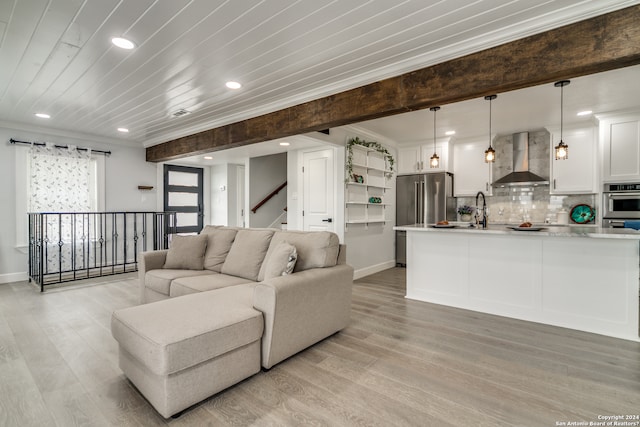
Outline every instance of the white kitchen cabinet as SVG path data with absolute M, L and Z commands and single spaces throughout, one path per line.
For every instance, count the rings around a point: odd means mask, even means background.
M 451 160 L 449 154 L 450 141 L 448 140 L 436 141 L 435 150 L 440 159 L 439 168 L 430 168 L 430 159 L 434 152 L 434 145 L 431 143 L 415 146 L 398 148 L 398 174 L 409 174 L 414 173 L 451 171 Z
M 404 174 L 417 173 L 421 171 L 421 163 L 420 147 L 418 146 L 413 147 L 399 148 L 398 153 L 397 166 L 399 174 Z
M 563 140 L 568 146 L 568 158 L 564 160 L 555 160 L 555 146 L 560 142 L 560 134 L 559 129 L 549 129 L 551 134 L 550 143 L 550 194 L 597 193 L 596 172 L 596 127 L 589 126 L 580 128 L 568 129 L 563 129 Z
M 640 114 L 631 114 L 622 116 L 613 116 L 602 118 L 600 122 L 600 137 L 602 141 L 603 153 L 603 182 L 633 182 L 640 181 Z
M 486 163 L 484 160 L 484 152 L 488 146 L 487 142 L 484 141 L 480 142 L 456 142 L 453 149 L 454 196 L 458 197 L 463 196 L 475 196 L 480 190 L 487 195 L 492 195 L 492 163 Z

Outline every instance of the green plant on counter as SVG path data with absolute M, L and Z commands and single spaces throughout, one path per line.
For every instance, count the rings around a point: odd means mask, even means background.
M 383 154 L 387 163 L 388 163 L 390 172 L 388 175 L 392 174 L 394 171 L 394 165 L 395 161 L 393 157 L 386 148 L 377 142 L 370 142 L 362 140 L 357 137 L 352 137 L 354 138 L 349 139 L 347 144 L 346 169 L 346 177 L 345 182 L 349 182 L 353 174 L 353 165 L 352 161 L 353 151 L 352 149 L 353 145 L 359 145 L 368 148 L 373 149 Z
M 470 215 L 474 212 L 474 208 L 470 206 L 466 205 L 464 205 L 459 207 L 458 207 L 457 211 L 459 215 Z

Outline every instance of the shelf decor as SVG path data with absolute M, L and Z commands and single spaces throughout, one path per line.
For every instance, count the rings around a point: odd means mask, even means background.
M 385 195 L 387 190 L 391 189 L 389 180 L 392 179 L 395 161 L 389 152 L 377 142 L 368 142 L 355 137 L 348 140 L 345 164 L 346 174 L 345 191 L 345 224 L 363 226 L 367 229 L 371 224 L 383 224 L 387 222 Z
M 353 145 L 358 145 L 382 153 L 389 167 L 389 171 L 386 173 L 389 177 L 394 171 L 394 165 L 395 161 L 394 158 L 387 149 L 377 142 L 371 142 L 359 139 L 358 137 L 350 138 L 347 143 L 346 168 L 346 182 L 349 182 L 351 176 L 353 178 Z

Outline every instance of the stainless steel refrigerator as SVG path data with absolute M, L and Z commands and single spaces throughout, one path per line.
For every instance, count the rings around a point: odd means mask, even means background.
M 455 212 L 456 204 L 453 194 L 453 174 L 444 172 L 398 176 L 396 180 L 396 225 L 433 224 L 443 220 L 455 220 L 456 216 Z M 406 231 L 396 231 L 396 264 L 406 266 Z

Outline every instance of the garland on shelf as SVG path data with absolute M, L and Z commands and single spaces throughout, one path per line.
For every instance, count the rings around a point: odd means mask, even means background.
M 388 163 L 390 171 L 387 175 L 391 175 L 394 171 L 394 159 L 387 149 L 377 142 L 370 142 L 362 140 L 357 137 L 355 137 L 348 140 L 347 146 L 346 167 L 346 183 L 353 177 L 353 165 L 352 161 L 353 151 L 352 149 L 353 145 L 358 145 L 375 150 L 383 154 L 387 163 Z

